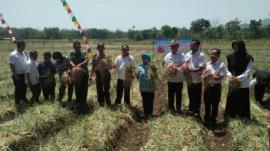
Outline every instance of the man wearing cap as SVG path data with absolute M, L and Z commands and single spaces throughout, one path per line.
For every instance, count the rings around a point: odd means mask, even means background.
M 27 86 L 25 82 L 25 71 L 28 58 L 25 52 L 24 53 L 25 47 L 25 42 L 23 41 L 17 41 L 16 43 L 17 49 L 15 50 L 11 53 L 10 54 L 8 58 L 8 63 L 9 63 L 12 74 L 12 77 L 15 88 L 15 104 L 18 105 L 22 103 L 22 102 L 27 103 L 26 94 Z
M 129 47 L 127 44 L 123 44 L 121 48 L 121 54 L 116 58 L 114 67 L 116 68 L 117 72 L 117 86 L 116 90 L 117 96 L 115 101 L 115 105 L 119 105 L 121 102 L 122 96 L 124 90 L 124 102 L 127 104 L 125 105 L 130 105 L 130 85 L 124 87 L 124 83 L 125 75 L 126 66 L 130 63 L 135 66 L 136 62 L 134 58 L 134 57 L 129 54 Z
M 202 72 L 205 67 L 206 62 L 205 61 L 205 57 L 203 53 L 199 50 L 200 45 L 200 41 L 198 40 L 192 40 L 191 44 L 190 45 L 190 51 L 186 53 L 185 58 L 185 62 L 188 63 L 188 72 L 190 73 L 192 80 L 191 84 L 188 85 L 188 89 L 189 103 L 189 111 L 196 116 L 198 116 L 200 115 L 201 95 L 201 91 L 202 87 L 201 78 Z
M 97 46 L 98 53 L 95 55 L 94 55 L 92 63 L 92 68 L 91 70 L 89 79 L 92 80 L 92 77 L 95 71 L 96 78 L 96 82 L 97 96 L 98 102 L 100 106 L 104 106 L 106 101 L 107 106 L 111 106 L 110 94 L 109 89 L 110 91 L 110 85 L 111 77 L 110 68 L 108 63 L 106 59 L 105 51 L 105 47 L 103 43 L 98 43 Z
M 170 111 L 175 112 L 175 107 L 178 114 L 179 113 L 181 112 L 182 93 L 183 83 L 184 77 L 182 72 L 180 69 L 184 62 L 184 53 L 183 53 L 178 50 L 179 46 L 179 44 L 176 40 L 172 40 L 171 43 L 170 48 L 171 46 L 171 52 L 170 52 L 166 55 L 164 59 L 166 67 L 171 66 L 172 66 L 173 70 L 175 70 L 175 74 L 170 75 L 168 78 L 168 107 Z M 175 103 L 175 96 L 176 98 L 176 106 Z

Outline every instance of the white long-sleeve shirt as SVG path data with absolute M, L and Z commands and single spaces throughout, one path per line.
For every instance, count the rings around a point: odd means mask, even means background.
M 126 65 L 129 63 L 133 64 L 135 67 L 136 63 L 136 62 L 133 56 L 129 55 L 124 57 L 122 55 L 118 55 L 120 56 L 116 56 L 118 57 L 116 58 L 115 63 L 117 66 L 116 71 L 117 69 L 117 78 L 120 79 L 124 80 L 125 78 L 125 73 Z
M 201 67 L 203 67 L 204 68 L 206 63 L 205 61 L 205 57 L 203 53 L 199 51 L 195 52 L 197 53 L 192 54 L 192 51 L 190 51 L 185 54 L 185 56 L 184 61 L 186 62 L 190 62 L 188 63 L 189 67 L 189 68 L 194 69 Z M 201 83 L 201 77 L 202 71 L 197 71 L 199 72 L 191 72 L 192 79 L 192 83 Z
M 211 74 L 216 74 L 223 77 L 222 78 L 221 80 L 217 80 L 211 79 L 209 81 L 210 84 L 220 84 L 225 77 L 226 77 L 227 71 L 226 65 L 222 62 L 221 61 L 217 61 L 214 63 L 213 63 L 210 61 L 206 63 L 206 68 L 204 69 L 209 70 L 210 70 Z
M 249 86 L 250 81 L 249 76 L 251 75 L 253 68 L 253 64 L 251 60 L 248 64 L 246 69 L 241 75 L 237 76 L 237 78 L 241 83 L 240 88 L 248 88 Z M 232 76 L 232 75 L 228 70 L 227 75 L 228 76 Z
M 171 52 L 166 55 L 164 59 L 166 65 L 173 64 L 174 64 L 178 67 L 180 67 L 184 62 L 184 53 L 183 53 L 179 51 L 174 54 L 172 53 Z M 184 76 L 182 72 L 178 71 L 177 72 L 173 77 L 169 77 L 168 80 L 168 82 L 183 82 L 184 80 Z

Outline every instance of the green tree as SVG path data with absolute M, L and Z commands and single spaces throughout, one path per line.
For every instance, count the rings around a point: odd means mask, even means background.
M 261 19 L 257 21 L 255 20 L 251 20 L 249 26 L 250 31 L 251 33 L 251 37 L 249 38 L 254 38 L 256 39 L 261 38 L 262 34 L 261 29 L 262 21 Z
M 166 38 L 172 38 L 173 34 L 172 28 L 168 25 L 165 25 L 161 27 L 161 30 L 163 34 L 165 37 Z
M 194 21 L 191 22 L 191 27 L 190 29 L 195 33 L 201 33 L 206 29 L 211 27 L 210 21 L 202 18 L 203 19 L 198 19 Z
M 240 20 L 236 18 L 236 19 L 233 20 L 226 23 L 226 26 L 225 24 L 228 33 L 231 39 L 236 39 L 240 36 L 238 36 L 238 32 L 240 29 L 240 25 L 239 25 L 241 21 Z
M 45 26 L 44 31 L 46 39 L 60 39 L 61 37 L 59 28 L 55 27 L 51 28 L 46 28 Z
M 148 32 L 149 37 L 152 39 L 156 39 L 157 37 L 158 29 L 157 31 L 156 27 L 152 27 L 154 28 L 151 28 Z

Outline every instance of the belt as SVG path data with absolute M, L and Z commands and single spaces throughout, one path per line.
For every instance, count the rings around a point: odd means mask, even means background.
M 25 76 L 25 74 L 18 74 L 19 79 L 20 78 L 24 78 Z
M 213 84 L 214 83 L 210 83 L 207 85 L 212 87 L 221 86 L 221 83 Z

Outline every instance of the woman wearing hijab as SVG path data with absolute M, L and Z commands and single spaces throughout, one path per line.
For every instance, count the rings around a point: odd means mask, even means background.
M 249 77 L 252 71 L 253 67 L 253 62 L 254 60 L 252 56 L 247 53 L 246 46 L 244 41 L 237 41 L 232 43 L 232 45 L 234 52 L 227 56 L 229 82 L 229 87 L 226 106 L 225 112 L 225 116 L 232 117 L 238 116 L 242 118 L 250 118 L 250 111 L 249 90 Z
M 157 74 L 156 76 L 156 72 L 153 66 L 151 66 L 151 58 L 149 54 L 147 53 L 143 53 L 142 56 L 142 62 L 143 62 L 138 68 L 138 76 L 140 84 L 139 85 L 142 98 L 144 111 L 145 117 L 151 116 L 153 112 L 153 107 L 154 95 L 156 86 L 155 81 Z

